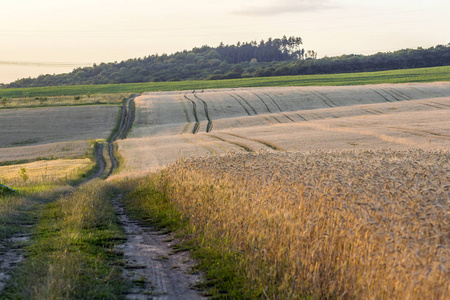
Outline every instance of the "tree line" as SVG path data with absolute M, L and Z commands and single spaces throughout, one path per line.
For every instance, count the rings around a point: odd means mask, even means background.
M 42 75 L 36 78 L 25 78 L 2 86 L 6 88 L 96 84 L 151 82 L 191 80 L 210 80 L 291 75 L 329 74 L 336 73 L 374 71 L 441 66 L 450 65 L 450 44 L 437 46 L 429 48 L 405 49 L 392 52 L 378 53 L 371 55 L 359 55 L 355 54 L 332 57 L 317 58 L 317 53 L 311 50 L 307 51 L 301 48 L 302 39 L 298 37 L 285 37 L 274 39 L 270 38 L 259 42 L 254 41 L 229 45 L 221 44 L 217 47 L 204 46 L 171 54 L 153 55 L 142 58 L 131 59 L 120 62 L 95 64 L 91 67 L 78 68 L 69 73 L 56 75 Z

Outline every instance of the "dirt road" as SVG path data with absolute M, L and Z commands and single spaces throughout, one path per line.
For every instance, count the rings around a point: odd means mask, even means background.
M 127 242 L 121 246 L 126 258 L 127 262 L 124 273 L 127 278 L 131 279 L 135 286 L 130 293 L 125 296 L 129 299 L 159 299 L 163 300 L 178 299 L 200 299 L 204 298 L 192 288 L 202 277 L 198 274 L 192 274 L 191 269 L 194 265 L 187 252 L 174 252 L 170 247 L 173 240 L 171 235 L 161 233 L 156 231 L 151 228 L 140 225 L 129 217 L 124 208 L 120 203 L 120 196 L 113 202 L 120 221 L 127 235 Z M 119 139 L 125 139 L 131 128 L 133 119 L 132 108 L 134 96 L 132 96 L 123 104 L 121 119 L 117 131 L 111 138 L 108 143 L 110 157 L 112 166 L 108 176 L 119 166 L 113 154 L 113 142 Z M 100 167 L 102 158 L 98 158 Z

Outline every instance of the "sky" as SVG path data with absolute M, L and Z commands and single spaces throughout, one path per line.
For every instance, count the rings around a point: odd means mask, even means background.
M 0 83 L 8 83 L 20 78 L 33 77 L 43 74 L 66 73 L 77 67 L 89 66 L 95 63 L 120 61 L 154 54 L 171 53 L 205 45 L 217 46 L 222 42 L 229 44 L 271 38 L 280 38 L 284 35 L 302 37 L 304 50 L 315 50 L 319 57 L 347 54 L 369 54 L 409 48 L 428 47 L 450 43 L 450 4 L 448 0 L 278 0 L 167 0 L 163 1 L 141 0 L 0 0 Z

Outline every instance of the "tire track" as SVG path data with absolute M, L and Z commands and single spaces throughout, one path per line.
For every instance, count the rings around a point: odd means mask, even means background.
M 123 276 L 133 281 L 134 280 L 140 281 L 144 278 L 144 286 L 140 286 L 131 290 L 125 297 L 129 299 L 147 299 L 150 295 L 152 299 L 205 299 L 191 287 L 201 279 L 201 275 L 193 275 L 188 272 L 194 265 L 187 252 L 173 253 L 167 240 L 172 237 L 167 234 L 162 234 L 153 230 L 153 229 L 141 226 L 129 218 L 123 207 L 119 202 L 120 196 L 113 200 L 113 204 L 120 221 L 127 235 L 127 241 L 122 245 L 124 254 L 127 262 L 123 270 Z M 134 119 L 132 106 L 134 98 L 130 98 L 127 102 L 127 108 L 122 110 L 121 122 L 117 131 L 109 142 L 109 153 L 113 166 L 108 176 L 110 176 L 117 166 L 117 162 L 113 154 L 113 143 L 119 136 L 124 139 L 131 128 Z M 98 157 L 99 161 L 103 160 L 103 157 Z M 96 153 L 102 153 L 101 149 Z
M 445 107 L 441 108 L 439 109 L 443 109 L 450 108 L 450 105 L 445 104 L 436 102 L 431 102 L 430 100 L 430 103 L 432 103 L 436 105 L 440 105 Z
M 281 113 L 283 111 L 276 101 L 268 94 L 264 92 L 265 95 L 270 99 L 271 99 L 271 100 Z
M 392 102 L 394 101 L 390 100 L 387 98 L 382 94 L 376 90 L 374 89 L 369 89 L 371 90 L 380 96 L 386 101 L 388 102 Z
M 183 130 L 182 133 L 186 133 L 188 129 L 191 122 L 186 106 L 180 95 L 178 95 L 178 99 L 181 104 L 182 107 L 185 114 L 186 119 L 187 123 L 187 124 Z
M 194 93 L 194 97 L 201 101 L 204 107 L 204 111 L 208 122 L 206 130 L 207 134 L 208 133 L 212 131 L 213 123 L 209 115 L 208 107 L 206 102 L 202 99 L 200 98 L 195 94 Z
M 245 140 L 247 140 L 259 143 L 273 150 L 279 151 L 283 151 L 285 150 L 275 145 L 261 140 L 248 138 L 246 137 L 245 137 L 235 134 L 223 132 L 225 133 L 222 133 L 231 136 L 232 136 Z
M 254 108 L 252 107 L 248 101 L 237 93 L 233 93 L 248 105 L 255 115 L 259 115 L 258 114 Z
M 266 108 L 269 113 L 272 113 L 270 109 L 264 100 L 257 94 L 253 92 L 253 93 L 263 104 Z
M 312 93 L 325 103 L 328 106 L 332 108 L 333 107 L 337 107 L 337 106 L 333 101 L 323 94 L 317 91 L 313 90 L 311 90 L 311 94 Z
M 399 97 L 404 99 L 402 100 L 411 100 L 413 99 L 404 93 L 400 91 L 393 88 L 391 88 L 390 91 L 398 96 Z
M 372 109 L 366 108 L 368 109 L 364 109 L 362 110 L 368 113 L 374 115 L 383 115 L 384 113 L 374 109 Z
M 450 135 L 442 134 L 440 134 L 424 130 L 412 129 L 397 127 L 389 127 L 398 131 L 399 131 L 415 135 L 425 137 L 429 137 L 441 139 L 450 140 Z
M 191 99 L 184 95 L 184 98 L 191 102 L 194 116 L 196 122 L 192 131 L 192 134 L 196 134 L 199 130 L 200 124 L 197 113 L 197 106 L 195 102 Z
M 295 123 L 295 120 L 294 120 L 286 114 L 283 113 L 282 115 L 284 116 L 292 122 Z
M 251 115 L 248 109 L 243 105 L 241 101 L 231 94 L 228 95 L 230 96 L 244 109 L 248 116 L 252 116 Z
M 402 101 L 401 99 L 397 98 L 394 94 L 387 90 L 383 89 L 380 89 L 397 101 Z
M 118 195 L 113 201 L 117 216 L 127 235 L 127 240 L 123 245 L 119 246 L 123 251 L 126 258 L 127 262 L 124 268 L 124 275 L 133 281 L 141 283 L 132 289 L 129 293 L 123 296 L 127 299 L 158 299 L 162 300 L 177 299 L 185 299 L 190 300 L 205 298 L 191 288 L 200 281 L 201 276 L 192 274 L 191 270 L 194 265 L 189 257 L 188 252 L 181 251 L 177 252 L 171 249 L 173 236 L 168 234 L 163 234 L 152 229 L 141 225 L 137 222 L 129 218 L 127 213 L 120 201 L 123 195 Z
M 439 106 L 428 103 L 422 103 L 422 105 L 435 108 L 437 109 L 441 109 L 439 110 L 444 109 L 446 108 L 439 107 Z
M 296 115 L 305 121 L 309 121 L 307 119 L 300 114 L 298 113 L 296 113 Z
M 111 162 L 111 168 L 106 176 L 106 178 L 110 176 L 118 167 L 118 163 L 114 155 L 114 147 L 113 143 L 118 139 L 125 139 L 131 129 L 134 118 L 134 99 L 139 95 L 132 95 L 124 104 L 122 111 L 121 121 L 117 130 L 115 134 L 111 138 L 108 142 L 108 151 Z
M 237 146 L 242 149 L 246 152 L 254 152 L 254 150 L 250 148 L 246 145 L 239 143 L 233 142 L 217 136 L 218 135 L 208 135 L 216 139 L 227 143 L 230 144 Z

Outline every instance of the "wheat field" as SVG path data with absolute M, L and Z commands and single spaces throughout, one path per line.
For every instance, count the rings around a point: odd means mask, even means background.
M 17 185 L 43 183 L 47 183 L 75 179 L 80 175 L 88 171 L 93 165 L 92 161 L 88 158 L 83 159 L 73 159 L 43 160 L 34 162 L 15 165 L 4 166 L 0 166 L 0 180 L 6 184 L 17 186 Z M 22 174 L 26 174 L 25 178 Z M 25 170 L 24 172 L 20 170 Z
M 116 120 L 119 108 L 116 106 L 81 106 L 77 107 L 58 107 L 25 109 L 9 109 L 0 111 L 0 147 L 11 147 L 35 145 L 66 141 L 75 141 L 93 139 L 107 138 L 116 124 Z
M 0 163 L 20 161 L 30 161 L 42 159 L 77 158 L 89 156 L 92 152 L 91 140 L 108 138 L 116 124 L 119 107 L 115 106 L 93 105 L 91 106 L 65 107 L 52 107 L 9 109 L 0 110 Z
M 233 253 L 250 282 L 249 290 L 259 290 L 270 299 L 293 299 L 313 295 L 322 298 L 369 299 L 447 299 L 450 295 L 450 225 L 449 221 L 450 177 L 450 153 L 443 151 L 410 150 L 406 151 L 379 150 L 375 151 L 344 151 L 328 152 L 318 151 L 311 153 L 287 152 L 232 153 L 227 155 L 192 159 L 173 165 L 161 172 L 156 182 L 190 223 L 194 231 L 203 234 L 204 247 L 211 244 L 221 248 L 224 253 Z
M 425 150 L 450 149 L 450 82 L 436 83 L 390 84 L 341 87 L 296 87 L 274 88 L 248 88 L 194 91 L 147 93 L 136 99 L 136 119 L 129 138 L 118 143 L 125 162 L 124 174 L 130 176 L 160 169 L 183 158 L 211 155 L 224 155 L 230 151 L 244 152 L 265 151 L 367 150 L 390 148 L 400 150 L 419 148 Z

